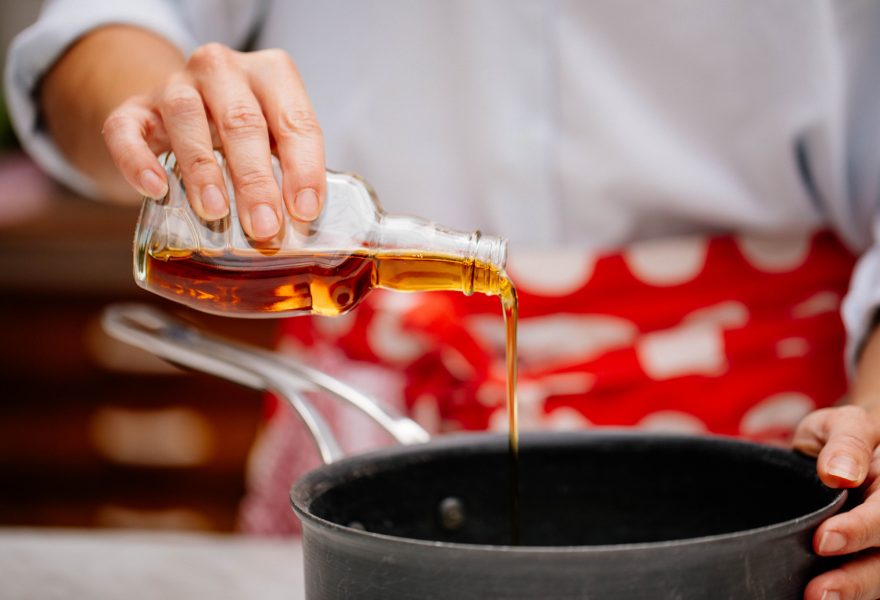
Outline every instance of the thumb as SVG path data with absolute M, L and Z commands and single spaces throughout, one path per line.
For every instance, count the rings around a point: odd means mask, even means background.
M 809 455 L 817 457 L 817 471 L 820 478 L 827 486 L 838 488 L 848 488 L 860 486 L 867 476 L 873 452 L 878 442 L 877 428 L 864 409 L 854 406 L 822 409 L 807 416 L 797 428 L 793 442 L 795 448 Z

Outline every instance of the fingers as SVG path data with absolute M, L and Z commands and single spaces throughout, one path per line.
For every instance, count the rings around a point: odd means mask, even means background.
M 146 140 L 150 132 L 163 128 L 161 122 L 155 114 L 142 103 L 142 98 L 133 98 L 113 111 L 103 124 L 102 134 L 113 161 L 128 183 L 142 195 L 155 198 L 161 198 L 167 193 L 168 185 L 164 170 Z
M 282 202 L 295 219 L 308 222 L 319 216 L 326 189 L 323 136 L 297 69 L 285 52 L 273 50 L 249 54 L 237 53 L 219 44 L 209 44 L 194 51 L 184 71 L 176 75 L 150 98 L 134 98 L 121 106 L 106 120 L 104 131 L 108 149 L 128 182 L 146 196 L 161 196 L 167 193 L 167 180 L 154 152 L 170 148 L 175 152 L 190 203 L 198 215 L 207 220 L 223 218 L 230 208 L 223 176 L 212 149 L 222 145 L 235 192 L 238 215 L 245 233 L 257 241 L 266 241 L 278 235 L 283 218 Z M 280 190 L 272 168 L 270 141 L 276 144 L 284 178 Z
M 821 524 L 814 534 L 814 546 L 817 553 L 826 556 L 833 556 L 853 553 L 880 546 L 880 495 L 877 494 L 876 485 L 872 485 L 868 491 L 863 502 L 849 511 L 833 516 Z
M 867 416 L 863 409 L 853 406 L 819 410 L 807 416 L 799 425 L 794 438 L 794 447 L 806 453 L 817 457 L 817 470 L 821 480 L 831 487 L 856 487 L 864 481 L 869 471 L 873 450 L 878 444 L 877 428 Z
M 246 76 L 233 59 L 231 51 L 217 44 L 209 44 L 196 51 L 190 60 L 196 81 L 212 117 L 223 146 L 236 195 L 237 210 L 245 232 L 254 239 L 260 241 L 271 239 L 278 233 L 282 221 L 281 196 L 272 169 L 268 130 L 261 106 L 251 90 Z M 204 135 L 209 136 L 206 122 Z
M 159 104 L 161 114 L 180 169 L 187 195 L 196 213 L 209 221 L 224 217 L 229 209 L 224 190 L 223 176 L 214 156 L 207 116 L 200 94 L 187 78 L 179 77 L 171 80 L 162 93 Z
M 288 211 L 293 217 L 303 221 L 311 221 L 319 216 L 324 197 L 326 181 L 322 132 L 297 69 L 285 52 L 278 50 L 267 50 L 247 56 L 246 69 L 255 95 L 262 106 L 277 147 L 283 174 L 283 198 Z
M 811 581 L 807 587 L 804 596 L 805 600 L 874 600 L 880 597 L 880 551 L 875 550 L 864 554 L 849 561 L 839 568 L 823 573 Z
M 870 479 L 871 483 L 866 488 L 863 502 L 847 512 L 833 516 L 818 527 L 813 538 L 814 549 L 819 555 L 830 556 L 855 555 L 839 568 L 827 572 L 812 580 L 805 591 L 805 600 L 873 600 L 880 597 L 880 552 L 874 548 L 880 545 L 880 483 L 877 479 L 880 463 L 874 455 L 879 440 L 877 428 L 865 410 L 857 405 L 819 410 L 807 416 L 798 427 L 794 440 L 794 447 L 817 458 L 817 471 L 823 482 L 832 487 L 855 487 Z

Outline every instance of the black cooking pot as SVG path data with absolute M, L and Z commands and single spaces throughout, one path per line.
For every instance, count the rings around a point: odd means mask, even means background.
M 841 508 L 846 492 L 828 489 L 816 478 L 814 461 L 787 450 L 723 438 L 610 432 L 554 433 L 522 436 L 520 453 L 518 503 L 512 502 L 510 464 L 506 437 L 487 434 L 447 437 L 424 443 L 428 436 L 408 418 L 384 412 L 362 394 L 327 376 L 268 353 L 210 337 L 144 307 L 115 307 L 105 312 L 104 325 L 113 335 L 173 361 L 258 388 L 271 389 L 287 399 L 315 436 L 326 465 L 311 472 L 294 485 L 290 499 L 303 524 L 307 599 L 485 599 L 489 598 L 606 599 L 800 599 L 806 584 L 823 566 L 810 549 L 814 527 Z M 368 414 L 404 444 L 340 461 L 340 451 L 321 418 L 301 394 L 316 389 L 334 394 Z M 519 546 L 510 544 L 517 529 Z
M 521 546 L 510 546 L 511 526 L 507 438 L 491 435 L 456 436 L 413 447 L 397 447 L 343 460 L 311 472 L 294 485 L 290 498 L 303 523 L 307 596 L 308 600 L 353 598 L 472 599 L 500 598 L 693 599 L 800 599 L 806 584 L 821 566 L 810 550 L 814 527 L 841 507 L 845 494 L 824 487 L 815 475 L 815 462 L 786 450 L 721 438 L 609 433 L 523 435 L 521 448 L 519 522 Z

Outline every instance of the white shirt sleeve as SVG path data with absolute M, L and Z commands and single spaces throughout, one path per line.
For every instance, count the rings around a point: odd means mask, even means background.
M 137 26 L 162 36 L 180 49 L 187 56 L 196 46 L 209 41 L 218 41 L 234 46 L 242 43 L 261 15 L 264 3 L 233 0 L 50 0 L 44 7 L 37 22 L 16 37 L 9 50 L 5 74 L 7 104 L 14 128 L 25 149 L 47 173 L 86 196 L 99 197 L 97 186 L 68 162 L 42 127 L 35 95 L 36 87 L 44 74 L 73 42 L 93 29 L 110 24 L 125 24 Z
M 834 5 L 834 24 L 839 42 L 840 86 L 839 136 L 826 142 L 837 151 L 831 155 L 823 154 L 818 144 L 807 150 L 816 158 L 816 164 L 823 162 L 834 167 L 821 174 L 818 168 L 813 170 L 819 202 L 828 220 L 853 250 L 860 255 L 841 309 L 841 314 L 847 333 L 846 364 L 850 374 L 854 374 L 858 355 L 872 329 L 880 303 L 880 102 L 880 77 L 877 73 L 876 59 L 880 54 L 880 37 L 878 31 L 880 8 L 877 3 L 839 3 Z
M 880 245 L 875 244 L 860 257 L 853 274 L 848 292 L 842 306 L 842 317 L 847 330 L 846 362 L 850 373 L 854 373 L 857 359 L 862 346 L 867 341 L 867 337 L 875 323 L 875 315 L 880 305 Z M 880 239 L 880 219 L 874 226 L 875 239 Z

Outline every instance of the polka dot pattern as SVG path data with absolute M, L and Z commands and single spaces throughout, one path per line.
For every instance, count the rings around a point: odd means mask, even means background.
M 705 433 L 706 427 L 702 420 L 693 415 L 673 410 L 664 410 L 652 413 L 644 417 L 636 426 L 642 430 L 666 433 L 693 434 Z
M 753 236 L 743 235 L 736 238 L 740 250 L 753 267 L 766 272 L 777 273 L 791 272 L 804 264 L 812 245 L 811 237 L 807 235 L 787 236 Z
M 528 251 L 520 253 L 516 250 L 511 250 L 508 271 L 510 276 L 516 283 L 521 292 L 538 295 L 557 297 L 568 295 L 577 292 L 591 277 L 595 265 L 594 256 L 585 252 L 563 253 L 552 251 Z
M 794 392 L 783 392 L 771 396 L 762 400 L 746 412 L 741 421 L 740 428 L 742 433 L 747 436 L 758 437 L 769 432 L 793 430 L 800 420 L 815 408 L 814 402 L 805 394 Z
M 663 240 L 645 243 L 634 246 L 623 253 L 624 259 L 634 277 L 642 282 L 657 286 L 668 286 L 679 285 L 696 279 L 702 271 L 705 264 L 708 247 L 707 240 L 695 236 L 694 238 Z
M 694 374 L 713 376 L 721 375 L 729 369 L 724 344 L 723 331 L 720 327 L 701 324 L 687 324 L 682 326 L 648 334 L 642 337 L 637 344 L 636 351 L 639 362 L 646 375 L 653 380 L 662 380 Z

